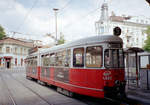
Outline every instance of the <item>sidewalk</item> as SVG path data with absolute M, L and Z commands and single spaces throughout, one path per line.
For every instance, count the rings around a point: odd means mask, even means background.
M 0 72 L 26 72 L 26 70 L 24 69 L 0 69 Z
M 126 88 L 127 97 L 131 99 L 133 99 L 138 101 L 143 105 L 150 105 L 150 90 L 143 90 L 139 88 L 131 87 L 127 88 L 129 87 Z

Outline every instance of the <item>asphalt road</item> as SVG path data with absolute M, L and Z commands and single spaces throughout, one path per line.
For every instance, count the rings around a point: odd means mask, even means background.
M 15 70 L 11 71 L 7 70 L 3 71 L 1 69 L 0 74 L 0 105 L 107 105 L 114 104 L 113 102 L 106 100 L 101 99 L 97 99 L 81 95 L 76 95 L 72 98 L 66 96 L 56 92 L 56 88 L 53 86 L 43 86 L 32 80 L 29 80 L 25 78 L 25 71 L 21 71 Z M 133 103 L 131 104 L 133 105 Z

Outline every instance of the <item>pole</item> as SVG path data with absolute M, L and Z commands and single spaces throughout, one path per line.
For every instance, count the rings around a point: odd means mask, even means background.
M 55 42 L 56 40 L 56 46 L 58 44 L 57 39 L 57 11 L 60 10 L 55 8 L 53 9 L 55 12 L 55 25 L 56 37 Z
M 127 65 L 127 76 L 128 86 L 128 90 L 129 88 L 129 53 L 127 51 L 127 61 L 126 59 Z
M 138 75 L 138 60 L 137 62 L 138 59 L 137 52 L 135 52 L 136 62 L 136 76 L 137 84 L 137 88 L 139 86 L 138 81 L 139 83 L 138 78 L 139 80 Z

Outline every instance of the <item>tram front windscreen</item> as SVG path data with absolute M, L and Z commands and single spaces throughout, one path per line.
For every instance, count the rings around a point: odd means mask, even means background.
M 104 59 L 105 65 L 105 67 L 108 68 L 124 68 L 124 57 L 123 50 L 121 49 L 106 49 L 105 52 L 105 56 L 104 54 L 105 58 L 105 61 Z

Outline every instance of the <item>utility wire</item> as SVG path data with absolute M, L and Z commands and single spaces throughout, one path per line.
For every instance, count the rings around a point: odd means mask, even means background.
M 60 7 L 60 11 L 59 15 L 61 15 L 65 12 L 62 10 L 66 10 L 64 9 L 68 7 L 68 6 L 72 1 L 73 0 L 69 0 L 61 9 Z
M 60 10 L 61 11 L 65 9 L 71 2 L 73 0 L 69 0 Z
M 66 26 L 66 29 L 67 27 L 70 27 L 70 24 L 72 25 L 82 21 L 81 20 L 85 20 L 85 18 L 87 18 L 87 16 L 89 16 L 91 14 L 95 12 L 101 8 L 99 7 L 89 12 L 89 13 L 86 14 L 87 14 L 80 17 L 68 25 Z M 76 21 L 80 19 L 80 21 Z M 81 18 L 81 19 L 80 18 Z
M 19 31 L 24 24 L 29 15 L 33 9 L 36 5 L 39 0 L 35 0 L 32 6 L 27 13 L 24 18 L 22 23 L 18 26 L 17 31 Z
M 25 35 L 38 36 L 42 34 L 31 34 L 19 32 L 13 31 L 8 31 L 13 34 L 12 36 L 13 38 L 14 34 L 18 34 Z M 47 35 L 45 34 L 47 33 L 43 34 L 43 35 Z

